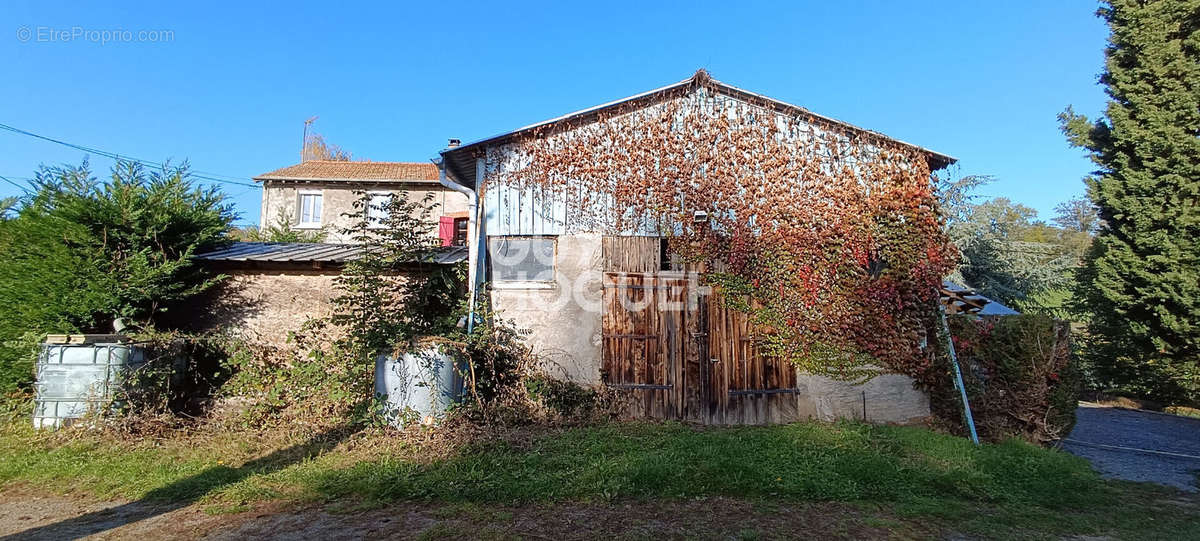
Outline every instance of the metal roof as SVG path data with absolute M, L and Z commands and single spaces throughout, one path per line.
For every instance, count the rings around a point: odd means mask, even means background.
M 957 162 L 956 158 L 836 119 L 814 113 L 805 108 L 742 89 L 711 78 L 705 70 L 701 69 L 687 79 L 666 86 L 529 125 L 515 130 L 443 150 L 440 154 L 445 157 L 450 171 L 459 182 L 472 187 L 475 181 L 474 160 L 475 148 L 492 144 L 502 144 L 517 136 L 557 123 L 592 116 L 599 118 L 599 113 L 607 109 L 628 103 L 644 100 L 650 102 L 680 91 L 685 92 L 696 87 L 703 86 L 739 99 L 758 101 L 791 113 L 803 115 L 859 133 L 881 138 L 913 148 L 926 155 L 932 168 L 936 170 Z
M 942 288 L 947 292 L 953 293 L 965 300 L 970 301 L 975 304 L 982 304 L 982 308 L 969 312 L 976 315 L 993 316 L 997 316 L 1020 315 L 1020 312 L 998 302 L 979 294 L 972 289 L 963 286 L 950 281 L 943 281 Z
M 357 259 L 363 254 L 364 246 L 351 244 L 319 243 L 235 242 L 221 249 L 196 255 L 197 260 L 211 261 L 264 262 L 297 263 L 343 263 Z M 439 249 L 431 261 L 425 262 L 436 264 L 452 264 L 465 261 L 469 255 L 466 247 L 445 247 Z

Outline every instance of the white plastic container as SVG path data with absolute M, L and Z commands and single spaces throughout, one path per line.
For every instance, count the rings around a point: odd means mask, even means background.
M 51 343 L 55 338 L 42 345 L 36 367 L 35 406 L 32 420 L 34 428 L 57 428 L 89 413 L 109 407 L 115 394 L 125 382 L 128 373 L 146 363 L 145 350 L 140 346 L 120 342 L 112 335 L 72 335 Z
M 398 355 L 381 355 L 376 359 L 375 376 L 375 393 L 382 398 L 382 412 L 390 426 L 399 427 L 414 421 L 424 424 L 432 424 L 442 419 L 449 407 L 460 399 L 463 387 L 463 367 L 458 365 L 453 357 L 442 352 L 437 344 L 426 344 L 415 352 Z

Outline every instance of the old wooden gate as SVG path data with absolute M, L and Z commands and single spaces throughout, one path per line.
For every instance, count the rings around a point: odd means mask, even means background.
M 627 413 L 635 416 L 675 419 L 714 424 L 761 424 L 793 421 L 799 416 L 796 369 L 788 363 L 762 355 L 754 326 L 746 314 L 730 308 L 706 286 L 700 286 L 696 274 L 660 272 L 605 272 L 604 277 L 603 352 L 603 376 L 606 383 L 624 395 Z

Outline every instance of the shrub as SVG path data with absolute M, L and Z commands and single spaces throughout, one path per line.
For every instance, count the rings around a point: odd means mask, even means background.
M 1076 359 L 1071 352 L 1068 324 L 1039 314 L 996 317 L 954 316 L 948 319 L 977 429 L 981 438 L 996 441 L 1009 437 L 1019 437 L 1033 442 L 1044 443 L 1065 437 L 1073 426 L 1080 389 L 1080 376 Z M 963 427 L 961 402 L 951 375 L 947 374 L 931 395 L 935 412 L 940 418 L 961 431 Z
M 1171 406 L 1164 408 L 1164 412 L 1175 415 L 1196 418 L 1200 418 L 1200 409 L 1183 406 Z
M 193 254 L 223 242 L 235 214 L 217 190 L 194 187 L 189 181 L 186 167 L 160 171 L 147 171 L 137 164 L 117 163 L 108 182 L 96 181 L 85 162 L 80 167 L 46 168 L 36 174 L 37 191 L 11 220 L 0 221 L 0 304 L 6 308 L 0 312 L 0 393 L 30 385 L 38 340 L 47 333 L 111 332 L 112 321 L 121 317 L 149 328 L 162 313 L 214 284 L 217 278 L 206 274 L 190 260 Z

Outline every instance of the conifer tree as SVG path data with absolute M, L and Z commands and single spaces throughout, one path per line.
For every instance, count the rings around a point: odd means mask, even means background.
M 1099 211 L 1100 227 L 1086 264 L 1079 275 L 1078 294 L 1082 308 L 1090 317 L 1087 353 L 1101 385 L 1126 388 L 1162 400 L 1200 401 L 1200 217 L 1200 0 L 1109 0 L 1096 13 L 1108 23 L 1111 33 L 1106 51 L 1106 68 L 1100 79 L 1110 97 L 1104 118 L 1092 121 L 1067 109 L 1059 118 L 1070 143 L 1086 148 L 1099 169 L 1088 179 L 1089 193 Z

